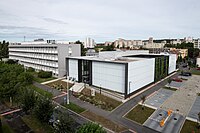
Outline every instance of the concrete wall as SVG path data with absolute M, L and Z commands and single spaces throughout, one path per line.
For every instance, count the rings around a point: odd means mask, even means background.
M 125 87 L 125 64 L 108 63 L 104 62 L 97 62 L 93 61 L 92 64 L 92 84 L 96 86 L 100 86 L 107 89 L 118 92 L 123 93 L 124 93 Z
M 177 60 L 176 56 L 178 55 L 174 54 L 170 54 L 169 57 L 169 63 L 168 74 L 169 74 L 175 71 L 176 69 L 176 58 Z
M 73 56 L 79 56 L 81 55 L 81 51 L 80 44 L 58 44 L 58 67 L 59 73 L 58 77 L 61 77 L 65 75 L 66 73 L 66 57 Z
M 197 64 L 199 68 L 200 66 L 200 58 L 197 58 Z
M 134 92 L 132 91 L 136 91 L 136 90 L 141 88 L 153 82 L 154 82 L 154 78 L 155 62 L 155 58 L 150 58 L 152 59 L 147 59 L 131 62 L 128 63 L 128 88 L 127 92 L 128 94 Z
M 70 59 L 69 60 L 69 77 L 72 77 L 76 79 L 77 81 L 78 79 L 78 60 Z

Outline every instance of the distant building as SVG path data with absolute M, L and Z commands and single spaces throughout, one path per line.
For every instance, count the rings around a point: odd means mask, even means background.
M 84 43 L 84 47 L 87 48 L 94 48 L 94 47 L 96 44 L 94 40 L 95 39 L 92 39 L 88 37 L 87 37 Z
M 86 56 L 98 56 L 100 54 L 94 50 L 96 49 L 88 49 L 86 53 Z
M 170 51 L 169 52 L 173 54 L 176 54 L 178 59 L 178 56 L 182 56 L 180 57 L 185 58 L 187 55 L 188 57 L 188 49 L 182 49 L 170 48 Z
M 24 65 L 24 67 L 31 67 L 37 70 L 51 71 L 54 77 L 61 77 L 65 75 L 66 73 L 66 67 L 65 58 L 67 57 L 76 56 L 80 56 L 81 50 L 80 51 L 81 47 L 80 44 L 69 44 L 65 42 L 58 41 L 52 40 L 42 41 L 36 40 L 38 41 L 31 42 L 13 43 L 9 45 L 9 59 L 18 60 L 18 63 Z
M 149 40 L 143 41 L 143 48 L 151 49 L 152 48 L 164 48 L 164 47 L 166 43 L 166 41 L 165 40 L 160 42 L 154 42 L 153 38 L 151 37 L 150 36 Z
M 200 49 L 200 38 L 196 39 L 194 41 L 194 48 L 196 48 Z
M 120 38 L 119 39 L 114 41 L 115 42 L 105 42 L 105 46 L 112 45 L 112 44 L 117 48 L 124 48 L 135 49 L 139 49 L 142 45 L 142 43 L 143 45 L 142 40 L 127 40 Z

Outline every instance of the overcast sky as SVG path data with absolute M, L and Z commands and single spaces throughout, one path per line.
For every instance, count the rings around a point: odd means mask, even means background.
M 96 42 L 112 41 L 118 38 L 133 39 L 147 39 L 152 36 L 157 39 L 160 38 L 181 38 L 189 36 L 196 38 L 200 37 L 200 0 L 0 0 L 0 40 L 18 41 L 22 41 L 25 35 L 27 40 L 31 40 L 38 38 L 75 41 L 76 40 L 83 40 L 87 37 L 92 37 Z

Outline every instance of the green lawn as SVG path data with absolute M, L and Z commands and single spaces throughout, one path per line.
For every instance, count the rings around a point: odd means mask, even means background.
M 155 110 L 147 107 L 143 107 L 145 108 L 143 110 L 141 105 L 138 105 L 130 111 L 125 117 L 141 124 L 143 124 L 150 116 Z
M 176 91 L 178 89 L 169 87 L 163 87 L 163 89 L 168 89 L 169 90 Z
M 42 123 L 38 120 L 32 116 L 30 115 L 25 115 L 27 116 L 23 116 L 22 118 L 25 123 L 36 133 L 54 133 L 54 132 L 53 128 L 49 125 L 45 123 Z
M 193 68 L 189 71 L 193 74 L 196 75 L 200 75 L 200 70 L 195 70 L 197 69 Z
M 9 125 L 5 124 L 3 124 L 2 129 L 3 129 L 3 133 L 13 133 L 15 132 L 11 129 Z
M 197 123 L 187 120 L 186 120 L 180 133 L 200 133 L 200 129 L 197 128 Z
M 53 94 L 49 92 L 35 86 L 34 85 L 30 85 L 29 88 L 34 90 L 40 94 L 44 96 L 48 96 L 46 97 L 51 98 L 53 97 Z
M 84 110 L 85 112 L 85 109 L 80 107 L 81 106 L 79 106 L 75 104 L 70 102 L 70 104 L 69 105 L 65 104 L 64 106 L 69 109 L 79 114 L 83 112 Z
M 34 81 L 41 83 L 44 82 L 49 81 L 57 78 L 53 77 L 49 78 L 44 78 L 34 77 Z

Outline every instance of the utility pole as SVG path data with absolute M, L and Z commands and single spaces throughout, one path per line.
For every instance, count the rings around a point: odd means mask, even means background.
M 67 98 L 67 104 L 68 106 L 70 102 L 69 101 L 69 89 L 68 85 L 69 87 L 68 82 L 69 82 L 68 77 L 68 72 L 66 72 L 67 85 L 67 96 L 66 94 Z

